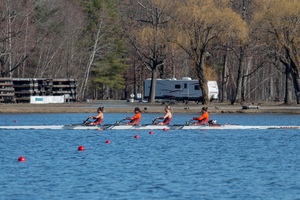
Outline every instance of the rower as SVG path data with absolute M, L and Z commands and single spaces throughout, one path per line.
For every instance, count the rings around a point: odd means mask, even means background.
M 209 109 L 207 107 L 203 107 L 201 111 L 202 113 L 202 115 L 201 116 L 197 118 L 197 117 L 192 118 L 191 120 L 195 120 L 198 122 L 195 122 L 191 125 L 205 125 L 209 120 L 209 115 L 207 110 Z
M 99 113 L 95 116 L 91 116 L 88 118 L 92 119 L 96 119 L 95 120 L 94 122 L 86 123 L 85 124 L 85 125 L 92 126 L 101 125 L 104 118 L 104 114 L 103 113 L 104 107 L 100 107 L 97 109 L 97 113 Z
M 165 106 L 165 115 L 160 117 L 156 117 L 153 121 L 153 124 L 162 125 L 169 125 L 169 123 L 170 123 L 172 119 L 172 115 L 171 108 L 170 106 Z M 163 121 L 161 122 L 156 122 L 157 119 L 163 119 Z
M 141 111 L 139 107 L 136 107 L 134 110 L 135 115 L 133 117 L 129 117 L 122 119 L 125 120 L 129 120 L 131 121 L 126 124 L 129 125 L 138 125 L 141 119 Z

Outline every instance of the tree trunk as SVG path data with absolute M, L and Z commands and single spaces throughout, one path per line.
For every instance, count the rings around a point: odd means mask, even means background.
M 95 56 L 98 50 L 98 46 L 100 42 L 100 33 L 102 29 L 102 23 L 100 22 L 95 39 L 94 46 L 93 44 L 93 49 L 91 53 L 89 61 L 86 69 L 84 78 L 83 83 L 81 89 L 81 99 L 85 98 L 86 91 L 87 89 L 87 85 L 89 78 L 91 68 L 94 61 Z
M 137 97 L 137 84 L 138 86 L 137 82 L 138 84 L 137 77 L 137 68 L 135 62 L 133 63 L 134 67 L 134 73 L 133 82 L 134 80 L 133 85 L 133 93 L 135 96 L 135 100 Z
M 200 89 L 202 90 L 202 103 L 203 105 L 208 103 L 209 102 L 208 99 L 207 82 L 206 77 L 204 73 L 204 66 L 203 57 L 203 53 L 201 53 L 200 56 L 199 62 L 196 67 L 197 71 L 197 77 L 198 75 Z
M 8 62 L 9 68 L 8 66 L 9 72 L 9 77 L 12 78 L 12 70 L 11 72 L 12 68 L 12 14 L 9 6 L 11 5 L 8 5 L 12 2 L 8 1 L 6 5 L 8 15 L 7 20 L 7 31 L 8 45 L 7 43 L 8 49 Z
M 287 104 L 291 103 L 291 96 L 290 83 L 289 85 L 291 78 L 291 74 L 290 65 L 285 65 L 286 69 L 285 70 L 286 79 L 285 88 L 285 94 L 284 103 Z
M 299 68 L 294 64 L 296 63 L 291 62 L 292 67 L 292 71 L 291 76 L 292 74 L 292 79 L 293 83 L 295 96 L 296 96 L 296 100 L 297 104 L 300 104 L 300 79 Z
M 227 90 L 228 80 L 228 76 L 227 72 L 228 70 L 227 61 L 227 57 L 225 54 L 224 59 L 222 74 L 222 80 L 221 89 L 222 87 L 221 92 L 221 102 L 223 102 L 227 101 Z
M 240 102 L 241 100 L 242 89 L 243 77 L 243 68 L 244 52 L 243 47 L 240 47 L 240 56 L 239 60 L 238 71 L 236 83 L 236 92 L 234 97 L 231 103 L 232 104 L 237 103 L 235 102 Z
M 236 83 L 236 92 L 234 97 L 232 101 L 231 100 L 231 104 L 233 104 L 237 102 L 241 102 L 243 99 L 243 82 L 244 68 L 243 64 L 244 58 L 244 49 L 241 45 L 240 47 L 240 54 L 238 67 L 238 71 Z M 246 7 L 245 0 L 242 0 L 242 18 L 245 22 L 246 18 Z
M 248 95 L 248 99 L 252 100 L 251 99 L 250 91 L 249 89 L 251 84 L 250 81 L 251 79 L 247 76 L 243 76 L 242 81 L 242 87 L 241 96 L 241 100 L 243 103 L 246 99 L 247 93 Z M 249 70 L 250 72 L 252 67 L 252 59 L 250 58 L 251 59 L 247 59 L 247 64 L 245 66 L 246 70 L 245 68 L 245 73 L 243 74 L 249 74 Z
M 156 66 L 152 68 L 151 81 L 150 96 L 150 101 L 148 102 L 153 103 L 155 102 L 155 97 L 156 85 L 156 81 L 157 75 Z

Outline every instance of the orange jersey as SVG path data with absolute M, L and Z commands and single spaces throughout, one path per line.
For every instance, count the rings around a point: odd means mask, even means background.
M 193 120 L 199 120 L 197 121 L 203 123 L 201 124 L 206 124 L 207 123 L 209 119 L 209 115 L 208 112 L 204 112 L 199 118 L 193 118 Z
M 137 113 L 130 119 L 131 121 L 127 124 L 134 125 L 140 124 L 139 123 L 141 119 L 141 113 Z

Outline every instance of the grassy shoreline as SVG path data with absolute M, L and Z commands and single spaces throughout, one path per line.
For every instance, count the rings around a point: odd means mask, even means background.
M 160 113 L 164 112 L 164 105 L 160 103 L 151 104 L 145 103 L 130 103 L 126 101 L 96 101 L 92 102 L 76 103 L 52 104 L 0 104 L 0 113 L 95 113 L 98 106 L 105 106 L 104 112 L 111 113 L 132 113 L 134 108 L 135 107 L 139 107 L 145 113 Z M 213 103 L 207 106 L 210 113 L 279 113 L 296 114 L 300 114 L 300 105 L 292 105 L 274 104 L 264 105 L 258 106 L 258 109 L 243 109 L 241 105 L 232 105 L 224 103 Z M 187 104 L 177 103 L 171 106 L 174 113 L 200 113 L 202 105 L 193 103 Z

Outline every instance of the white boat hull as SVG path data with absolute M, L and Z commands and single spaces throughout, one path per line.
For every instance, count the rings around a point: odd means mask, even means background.
M 220 129 L 224 129 L 228 130 L 229 129 L 233 130 L 238 129 L 300 129 L 300 126 L 253 126 L 233 125 L 229 125 L 209 126 L 205 126 L 183 125 L 173 125 L 169 126 L 165 125 L 140 125 L 136 126 L 126 125 L 108 125 L 98 126 L 66 125 L 38 125 L 36 126 L 0 126 L 0 130 L 7 130 L 12 129 L 10 130 L 27 129 L 36 129 L 40 130 L 44 129 L 53 130 L 96 130 L 100 129 L 107 130 L 170 130 L 168 129 L 177 130 L 177 129 L 184 130 L 201 130 Z

